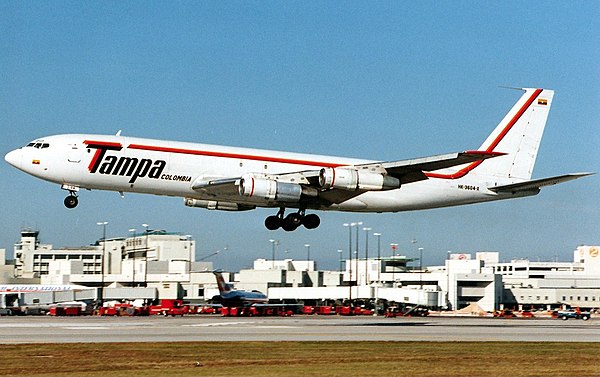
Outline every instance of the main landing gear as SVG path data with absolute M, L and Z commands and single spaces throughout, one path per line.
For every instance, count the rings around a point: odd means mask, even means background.
M 301 224 L 307 229 L 316 229 L 320 224 L 320 219 L 318 215 L 314 214 L 310 214 L 306 215 L 304 209 L 296 213 L 291 213 L 284 217 L 285 208 L 280 208 L 279 212 L 275 215 L 267 217 L 265 220 L 265 225 L 268 230 L 276 230 L 280 227 L 286 231 L 295 231 Z
M 75 194 L 74 192 L 71 192 L 69 196 L 67 196 L 64 200 L 64 204 L 67 208 L 71 209 L 76 207 L 78 204 L 78 198 Z

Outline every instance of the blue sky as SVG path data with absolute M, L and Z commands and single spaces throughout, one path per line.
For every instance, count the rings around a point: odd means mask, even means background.
M 28 2 L 0 1 L 0 95 L 1 155 L 40 136 L 64 133 L 114 133 L 120 130 L 126 135 L 386 160 L 402 159 L 477 148 L 521 94 L 498 86 L 543 87 L 557 90 L 534 173 L 535 178 L 581 171 L 600 172 L 598 149 L 600 142 L 600 4 L 593 2 L 406 2 L 296 2 Z M 129 194 L 122 200 L 116 192 L 81 192 L 79 208 L 70 211 L 63 207 L 64 190 L 21 173 L 2 161 L 0 165 L 0 248 L 11 250 L 23 227 L 39 228 L 43 242 L 60 246 L 92 244 L 102 233 L 97 221 L 108 221 L 108 236 L 125 236 L 130 228 L 142 229 L 141 224 L 195 236 L 199 258 L 226 247 L 214 260 L 218 267 L 231 269 L 249 266 L 255 257 L 271 257 L 270 239 L 279 239 L 278 257 L 305 258 L 307 242 L 320 267 L 336 268 L 339 248 L 347 252 L 347 230 L 342 223 L 360 221 L 382 235 L 382 253 L 389 253 L 389 243 L 398 243 L 401 254 L 417 256 L 417 247 L 424 247 L 424 263 L 440 263 L 449 251 L 500 250 L 503 259 L 522 258 L 571 260 L 573 249 L 580 244 L 600 244 L 600 179 L 598 175 L 547 189 L 533 198 L 435 210 L 392 214 L 320 213 L 323 225 L 314 231 L 302 229 L 292 233 L 266 231 L 262 220 L 274 211 L 262 209 L 243 213 L 222 213 L 184 207 L 180 199 Z M 374 252 L 375 238 L 370 238 L 370 250 Z

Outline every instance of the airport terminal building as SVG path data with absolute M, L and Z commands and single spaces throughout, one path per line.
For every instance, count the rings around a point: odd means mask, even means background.
M 239 289 L 263 291 L 272 301 L 289 303 L 330 304 L 352 301 L 359 303 L 391 302 L 425 306 L 433 309 L 456 310 L 474 305 L 484 311 L 492 311 L 503 308 L 521 309 L 530 307 L 550 309 L 566 306 L 575 306 L 592 309 L 600 307 L 600 248 L 596 246 L 579 246 L 573 253 L 573 262 L 533 262 L 525 259 L 499 263 L 499 252 L 450 253 L 442 266 L 413 266 L 418 259 L 395 255 L 390 257 L 346 260 L 341 271 L 317 270 L 314 260 L 255 260 L 253 268 L 224 274 L 225 278 Z M 5 251 L 0 248 L 0 306 L 43 304 L 73 300 L 132 300 L 183 299 L 192 303 L 205 303 L 218 293 L 211 262 L 196 261 L 194 240 L 187 236 L 157 230 L 131 234 L 127 237 L 100 240 L 89 246 L 56 249 L 39 241 L 39 231 L 24 230 L 14 248 L 14 260 L 5 261 Z

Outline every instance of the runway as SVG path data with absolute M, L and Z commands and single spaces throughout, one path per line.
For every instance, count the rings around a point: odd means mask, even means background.
M 30 343 L 74 343 L 131 342 L 227 341 L 501 341 L 518 342 L 522 341 L 545 342 L 600 342 L 600 318 L 587 321 L 576 320 L 536 319 L 451 318 L 440 317 L 408 318 L 313 316 L 237 318 L 214 316 L 161 317 L 0 317 L 0 344 Z

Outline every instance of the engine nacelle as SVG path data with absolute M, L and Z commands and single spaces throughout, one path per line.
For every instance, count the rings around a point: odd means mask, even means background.
M 319 179 L 319 183 L 322 188 L 328 189 L 333 188 L 352 191 L 359 190 L 374 191 L 378 191 L 396 189 L 401 186 L 399 179 L 378 173 L 367 172 L 363 172 L 356 169 L 342 168 L 324 168 L 320 170 Z
M 210 210 L 233 211 L 241 211 L 252 210 L 256 208 L 256 206 L 240 204 L 236 203 L 196 199 L 192 198 L 185 198 L 184 203 L 186 206 L 191 207 L 204 208 Z
M 239 188 L 239 193 L 241 196 L 264 199 L 269 201 L 298 202 L 302 194 L 302 186 L 298 184 L 292 183 L 279 182 L 272 179 L 256 177 L 250 174 L 246 174 L 240 179 Z

